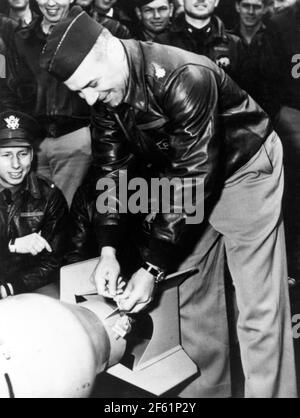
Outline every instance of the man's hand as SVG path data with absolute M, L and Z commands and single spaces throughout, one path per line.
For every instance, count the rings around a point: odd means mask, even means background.
M 14 244 L 15 248 L 15 252 L 21 254 L 31 254 L 35 256 L 40 253 L 45 249 L 49 252 L 52 252 L 52 249 L 48 242 L 39 234 L 41 233 L 34 233 L 29 235 L 22 237 L 16 239 Z
M 108 297 L 113 298 L 117 295 L 120 284 L 119 276 L 120 272 L 120 266 L 116 258 L 115 254 L 116 252 L 114 248 L 110 247 L 103 247 L 102 250 L 100 259 L 95 271 L 93 277 L 97 290 L 98 294 Z
M 131 278 L 128 283 L 124 293 L 117 297 L 116 299 L 119 309 L 132 313 L 137 313 L 144 309 L 152 302 L 154 294 L 155 282 L 155 277 L 143 268 L 140 268 Z

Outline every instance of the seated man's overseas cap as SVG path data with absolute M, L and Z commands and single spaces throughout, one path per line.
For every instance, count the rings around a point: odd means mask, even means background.
M 47 42 L 41 56 L 40 63 L 41 68 L 46 70 L 57 78 L 63 81 L 67 80 L 75 71 L 90 51 L 94 45 L 104 28 L 103 26 L 94 20 L 77 5 L 70 10 L 68 16 L 54 26 L 50 34 L 48 35 Z
M 20 112 L 12 111 L 7 111 L 0 113 L 0 147 L 32 147 L 34 143 L 41 135 L 41 131 L 39 125 L 35 119 L 26 114 Z

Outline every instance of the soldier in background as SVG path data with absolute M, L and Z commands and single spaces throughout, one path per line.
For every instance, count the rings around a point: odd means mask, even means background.
M 268 87 L 265 72 L 261 70 L 262 53 L 264 38 L 266 27 L 264 23 L 265 15 L 267 11 L 268 0 L 236 0 L 236 10 L 239 16 L 239 22 L 232 32 L 241 39 L 241 46 L 239 60 L 238 84 L 252 96 L 257 102 L 262 107 L 270 114 L 274 113 L 272 106 L 272 91 Z
M 235 79 L 237 75 L 239 65 L 240 39 L 236 36 L 227 32 L 223 23 L 215 13 L 216 8 L 219 4 L 219 0 L 208 0 L 204 1 L 192 0 L 183 0 L 184 9 L 184 13 L 180 14 L 167 31 L 161 35 L 156 36 L 156 42 L 181 48 L 194 53 L 207 56 L 227 72 L 231 77 Z
M 8 14 L 9 17 L 17 21 L 21 27 L 23 27 L 28 26 L 36 15 L 31 9 L 29 0 L 8 0 L 9 7 Z
M 139 23 L 137 26 L 137 29 L 135 33 L 135 38 L 139 40 L 146 41 L 150 41 L 155 40 L 156 36 L 162 34 L 168 29 L 174 10 L 172 0 L 135 0 L 136 7 L 135 10 Z

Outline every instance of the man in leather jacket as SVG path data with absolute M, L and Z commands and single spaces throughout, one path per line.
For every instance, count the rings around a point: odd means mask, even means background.
M 282 171 L 282 146 L 263 110 L 215 64 L 208 58 L 167 46 L 130 40 L 120 41 L 94 22 L 79 8 L 74 8 L 71 15 L 53 29 L 41 59 L 41 66 L 65 83 L 68 88 L 79 93 L 93 108 L 93 153 L 99 192 L 108 189 L 108 193 L 98 193 L 96 221 L 100 258 L 95 277 L 98 293 L 116 298 L 120 276 L 120 267 L 116 255 L 121 236 L 121 225 L 128 211 L 133 212 L 130 200 L 121 196 L 124 191 L 123 175 L 143 183 L 136 167 L 152 170 L 151 181 L 156 177 L 167 180 L 177 179 L 177 185 L 169 202 L 169 210 L 153 213 L 147 244 L 140 247 L 143 262 L 130 278 L 123 294 L 117 298 L 120 309 L 134 313 L 143 309 L 151 303 L 157 283 L 164 277 L 165 272 L 178 268 L 177 257 L 185 255 L 179 269 L 194 266 L 201 268 L 214 263 L 210 258 L 214 242 L 223 237 L 230 271 L 236 291 L 239 312 L 238 331 L 245 382 L 245 394 L 249 397 L 296 397 L 295 371 L 281 205 L 283 184 Z M 195 283 L 188 280 L 180 288 L 181 325 L 183 346 L 200 367 L 204 384 L 206 363 L 197 357 L 202 348 L 199 341 L 220 326 L 219 317 L 210 318 L 205 312 L 198 313 L 203 299 L 210 296 L 207 285 L 199 274 L 196 288 Z M 195 209 L 204 207 L 204 221 L 193 226 L 189 217 L 199 184 L 204 186 Z M 205 252 L 197 253 L 197 245 L 202 243 L 201 226 L 210 223 L 210 241 L 205 236 Z M 84 42 L 80 42 L 81 32 L 88 24 L 90 31 Z M 217 362 L 212 341 L 205 348 Z M 205 335 L 198 332 L 200 325 L 204 327 L 210 323 Z M 221 300 L 224 293 L 221 286 L 215 290 Z M 192 396 L 201 396 L 201 382 L 197 389 Z M 181 201 L 183 190 L 189 198 Z
M 67 221 L 68 211 L 66 202 L 61 192 L 49 181 L 41 178 L 30 172 L 33 155 L 33 145 L 37 138 L 38 132 L 38 126 L 35 120 L 28 116 L 19 112 L 8 112 L 0 113 L 0 254 L 0 297 L 2 298 L 10 295 L 32 291 L 58 279 L 63 257 L 65 245 L 65 225 Z

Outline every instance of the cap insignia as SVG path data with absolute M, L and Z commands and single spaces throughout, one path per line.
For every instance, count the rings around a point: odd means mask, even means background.
M 5 119 L 4 119 L 7 125 L 7 128 L 10 129 L 15 130 L 19 128 L 19 118 L 16 117 L 12 115 L 11 116 Z

